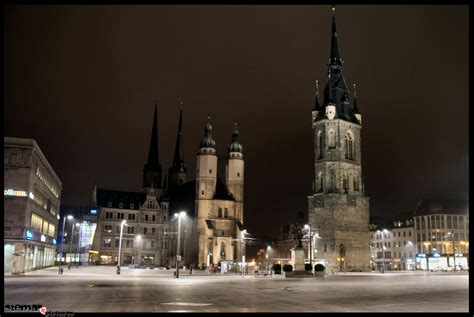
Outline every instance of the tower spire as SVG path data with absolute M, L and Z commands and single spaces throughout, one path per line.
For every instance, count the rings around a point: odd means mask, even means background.
M 157 115 L 157 104 L 155 100 L 155 107 L 153 123 L 152 131 L 149 149 L 148 156 L 148 160 L 144 167 L 143 172 L 143 188 L 149 188 L 152 186 L 155 188 L 161 188 L 161 184 L 162 168 L 159 162 L 158 138 Z
M 236 120 L 234 123 L 234 130 L 232 136 L 232 142 L 229 147 L 228 150 L 228 152 L 242 152 L 242 146 L 239 142 L 239 132 Z
M 157 116 L 157 105 L 155 101 L 155 107 L 153 124 L 152 131 L 151 139 L 149 148 L 148 159 L 148 163 L 150 164 L 155 163 L 155 164 L 159 162 L 158 140 Z
M 360 114 L 360 113 L 357 106 L 357 94 L 356 85 L 355 83 L 353 84 L 354 90 L 353 105 L 353 109 L 352 109 L 354 114 Z
M 174 156 L 173 161 L 173 166 L 179 168 L 183 165 L 184 165 L 183 154 L 183 142 L 182 138 L 183 138 L 182 120 L 183 105 L 183 101 L 180 101 L 180 112 L 178 126 L 177 136 L 176 140 Z
M 213 140 L 212 135 L 212 126 L 210 122 L 211 118 L 211 116 L 212 115 L 208 114 L 208 121 L 206 126 L 204 130 L 204 136 L 200 144 L 200 148 L 207 148 L 205 147 L 211 148 L 215 148 L 216 146 L 216 142 Z
M 338 38 L 336 28 L 335 7 L 333 4 L 332 9 L 332 28 L 331 43 L 330 64 L 337 64 L 342 66 L 338 45 Z
M 329 92 L 328 97 L 328 104 L 334 104 L 333 93 L 331 83 L 331 74 L 328 68 L 328 86 L 329 84 L 328 91 L 329 89 L 328 94 Z
M 319 87 L 318 80 L 316 80 L 315 83 L 316 88 L 315 97 L 315 105 L 314 110 L 319 111 L 321 107 L 320 106 L 320 102 Z

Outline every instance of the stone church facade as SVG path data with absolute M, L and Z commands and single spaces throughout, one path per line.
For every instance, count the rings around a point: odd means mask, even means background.
M 354 84 L 354 96 L 351 105 L 349 101 L 349 91 L 343 73 L 344 67 L 339 52 L 334 9 L 333 7 L 331 46 L 331 52 L 328 67 L 327 81 L 324 91 L 324 103 L 320 102 L 318 82 L 316 82 L 316 96 L 315 105 L 312 114 L 312 124 L 314 140 L 314 167 L 313 194 L 308 197 L 308 219 L 311 226 L 319 235 L 317 257 L 326 261 L 328 268 L 336 268 L 343 269 L 345 261 L 345 269 L 349 271 L 370 271 L 370 243 L 368 239 L 369 227 L 369 199 L 365 194 L 364 189 L 361 158 L 361 138 L 362 116 L 357 107 L 356 88 Z M 336 260 L 344 257 L 344 263 Z

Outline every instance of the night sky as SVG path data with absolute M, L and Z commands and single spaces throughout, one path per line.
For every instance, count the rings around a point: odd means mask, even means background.
M 185 6 L 95 6 L 18 6 L 5 8 L 4 39 L 5 136 L 35 139 L 63 183 L 62 204 L 90 204 L 94 183 L 103 188 L 137 191 L 142 183 L 142 170 L 148 154 L 155 98 L 158 102 L 159 153 L 163 170 L 167 171 L 172 161 L 179 111 L 179 99 L 184 100 L 184 158 L 192 181 L 195 177 L 196 152 L 206 123 L 207 113 L 211 113 L 218 154 L 224 156 L 230 142 L 234 120 L 238 120 L 245 161 L 245 227 L 253 235 L 278 235 L 281 226 L 292 220 L 299 211 L 307 212 L 307 197 L 312 190 L 313 148 L 311 113 L 314 103 L 314 80 L 319 79 L 321 89 L 326 82 L 326 66 L 330 51 L 331 6 Z M 468 6 L 341 6 L 335 8 L 340 51 L 345 64 L 344 74 L 351 92 L 353 83 L 357 84 L 358 104 L 363 116 L 362 157 L 366 193 L 370 198 L 370 215 L 387 220 L 411 215 L 420 199 L 432 196 L 468 200 Z M 220 161 L 219 173 L 224 180 L 225 162 Z

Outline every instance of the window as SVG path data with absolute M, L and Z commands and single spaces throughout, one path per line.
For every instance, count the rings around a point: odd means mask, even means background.
M 398 237 L 402 236 L 401 235 L 401 232 L 398 232 Z
M 153 209 L 154 207 L 154 202 L 152 201 L 148 201 L 148 205 L 147 205 L 149 209 Z
M 134 234 L 134 227 L 127 227 L 127 233 L 130 234 Z
M 335 148 L 335 134 L 334 130 L 329 130 L 328 133 L 328 147 L 331 148 Z
M 147 230 L 148 230 L 145 226 L 144 228 L 144 234 L 147 234 Z
M 224 218 L 227 218 L 228 216 L 228 210 L 229 209 L 225 208 L 224 213 Z
M 48 234 L 48 236 L 53 237 L 55 237 L 55 224 L 54 226 L 51 222 L 49 225 Z
M 111 233 L 112 231 L 112 225 L 105 225 L 104 227 L 104 231 L 107 232 Z
M 436 228 L 437 228 L 439 229 L 441 224 L 440 217 L 440 215 L 436 215 Z
M 409 237 L 411 237 L 411 231 L 407 232 L 409 233 Z
M 118 212 L 117 215 L 117 219 L 121 219 L 119 220 L 124 219 L 124 213 Z
M 240 177 L 240 173 L 237 173 L 237 177 Z
M 327 246 L 328 245 L 324 244 L 324 252 L 327 252 Z
M 348 179 L 346 175 L 344 175 L 343 180 L 343 188 L 346 192 L 348 189 Z
M 32 213 L 31 220 L 31 228 L 32 228 L 40 232 L 41 232 L 43 223 L 43 218 L 34 213 Z
M 201 193 L 201 195 L 204 195 L 204 190 L 202 190 Z
M 132 214 L 128 214 L 128 220 L 132 220 Z
M 156 242 L 157 241 L 153 240 L 151 242 L 151 248 L 154 249 L 156 248 Z
M 406 232 L 404 230 L 403 235 L 403 237 L 406 237 Z
M 152 228 L 152 234 L 155 234 L 156 228 Z
M 323 141 L 322 132 L 320 131 L 318 131 L 317 145 L 318 149 L 319 156 L 318 159 L 324 158 L 323 157 Z
M 154 215 L 152 215 L 152 221 L 155 222 L 156 220 L 156 216 Z
M 212 169 L 209 169 L 209 173 L 212 174 Z
M 447 225 L 448 229 L 452 229 L 452 216 L 448 215 L 447 218 Z
M 464 229 L 464 221 L 463 216 L 459 216 L 459 227 L 460 229 Z
M 111 212 L 106 212 L 105 217 L 107 219 L 113 219 L 113 213 Z
M 457 216 L 453 216 L 453 229 L 458 229 L 458 225 Z
M 108 207 L 111 208 L 112 206 L 112 202 L 108 202 Z
M 164 220 L 162 221 L 166 222 L 167 221 L 167 217 L 166 214 L 163 218 Z
M 354 156 L 354 151 L 353 138 L 350 132 L 348 132 L 345 137 L 345 158 L 350 160 L 354 160 L 355 154 Z
M 123 203 L 119 203 L 119 208 L 123 208 Z
M 120 244 L 119 239 L 120 238 L 116 238 L 115 241 L 115 247 L 118 248 L 119 246 L 119 242 Z
M 134 204 L 130 204 L 130 209 L 134 209 Z
M 148 221 L 148 214 L 146 214 L 145 217 L 145 221 Z
M 103 241 L 103 246 L 106 247 L 111 247 L 111 239 L 109 238 L 105 238 Z
M 218 217 L 221 218 L 222 216 L 222 209 L 220 208 L 218 208 Z
M 121 229 L 120 225 L 119 227 L 118 225 L 116 228 L 116 233 L 119 234 Z

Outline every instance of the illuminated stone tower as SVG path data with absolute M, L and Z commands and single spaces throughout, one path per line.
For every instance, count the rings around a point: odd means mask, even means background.
M 316 96 L 315 106 L 312 113 L 312 125 L 314 136 L 314 152 L 315 156 L 314 167 L 313 194 L 308 197 L 308 219 L 313 231 L 318 232 L 320 239 L 315 240 L 317 252 L 315 258 L 327 261 L 328 268 L 343 268 L 343 262 L 337 262 L 337 258 L 344 258 L 346 270 L 366 271 L 370 270 L 369 227 L 369 199 L 364 193 L 363 178 L 361 164 L 361 138 L 362 116 L 357 107 L 357 101 L 355 91 L 352 107 L 349 103 L 349 91 L 343 73 L 344 67 L 339 52 L 334 8 L 333 6 L 332 24 L 331 51 L 328 65 L 327 83 L 324 90 L 324 104 L 320 103 L 318 83 L 316 81 Z

